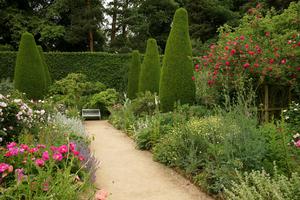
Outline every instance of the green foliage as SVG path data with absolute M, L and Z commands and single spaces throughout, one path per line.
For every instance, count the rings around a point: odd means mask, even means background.
M 42 47 L 40 46 L 38 46 L 39 54 L 42 60 L 43 68 L 44 66 L 44 71 L 46 79 L 46 84 L 47 92 L 52 83 L 52 81 L 48 66 L 45 61 L 45 59 Z
M 139 92 L 143 92 L 150 91 L 151 93 L 155 93 L 158 94 L 159 92 L 160 71 L 161 70 L 160 59 L 156 41 L 155 39 L 149 39 L 147 42 L 147 47 L 143 62 L 141 66 L 141 70 L 139 80 Z
M 261 199 L 284 200 L 295 200 L 299 199 L 300 185 L 300 181 L 299 174 L 295 173 L 290 177 L 288 177 L 279 174 L 275 167 L 275 173 L 273 177 L 265 171 L 252 171 L 251 173 L 247 173 L 243 174 L 237 171 L 237 176 L 238 180 L 234 182 L 232 188 L 225 189 L 226 198 L 233 200 L 254 200 Z
M 109 108 L 114 105 L 115 105 L 118 99 L 118 94 L 115 89 L 108 89 L 106 90 L 101 92 L 93 95 L 90 99 L 89 102 L 83 107 L 90 108 L 100 109 L 101 113 L 101 115 L 105 115 L 109 114 Z
M 65 77 L 70 73 L 82 73 L 87 76 L 89 81 L 97 82 L 98 81 L 103 83 L 110 88 L 114 88 L 118 91 L 126 92 L 128 64 L 130 63 L 131 56 L 125 54 L 117 54 L 99 53 L 101 52 L 94 53 L 84 52 L 86 53 L 76 52 L 47 52 L 43 54 L 45 55 L 45 60 L 48 65 L 51 76 L 53 80 L 57 80 L 61 79 Z M 0 78 L 13 78 L 14 69 L 16 56 L 16 52 L 0 52 Z
M 162 70 L 160 82 L 160 88 L 159 93 L 161 104 L 161 108 L 164 112 L 172 110 L 175 103 L 178 101 L 182 104 L 193 103 L 195 98 L 195 85 L 192 79 L 193 73 L 193 67 L 191 58 L 192 54 L 191 42 L 190 42 L 188 26 L 188 15 L 185 9 L 182 8 L 177 10 L 175 14 L 171 31 L 168 39 L 164 57 Z
M 139 51 L 133 51 L 132 54 L 132 58 L 131 63 L 128 74 L 128 85 L 127 92 L 128 98 L 132 99 L 136 98 L 138 92 L 139 84 L 139 80 L 141 64 L 141 60 L 140 56 Z
M 5 95 L 7 95 L 11 93 L 14 89 L 14 88 L 13 84 L 9 78 L 5 78 L 7 79 L 1 79 L 0 82 L 0 94 Z
M 58 104 L 62 104 L 67 107 L 70 108 L 75 108 L 80 109 L 87 103 L 90 96 L 94 94 L 99 93 L 106 89 L 105 85 L 99 82 L 95 82 L 95 83 L 87 81 L 87 76 L 83 74 L 77 73 L 70 73 L 68 76 L 62 79 L 57 81 L 50 87 L 49 92 L 49 96 L 51 96 L 54 102 Z
M 35 43 L 33 35 L 29 33 L 24 33 L 22 36 L 17 57 L 15 69 L 14 82 L 15 89 L 20 91 L 26 93 L 28 98 L 37 99 L 42 99 L 46 91 L 47 86 L 46 85 L 46 80 L 45 73 L 42 61 L 38 50 Z

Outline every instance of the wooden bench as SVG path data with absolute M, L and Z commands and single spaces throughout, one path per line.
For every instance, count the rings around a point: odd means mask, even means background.
M 84 119 L 91 118 L 98 118 L 100 121 L 101 117 L 100 109 L 82 109 L 82 116 Z

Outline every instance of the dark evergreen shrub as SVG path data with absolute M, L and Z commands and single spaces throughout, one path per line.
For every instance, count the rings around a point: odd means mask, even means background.
M 139 51 L 135 50 L 137 51 L 133 51 L 132 55 L 132 59 L 131 64 L 129 68 L 128 77 L 128 85 L 127 92 L 128 98 L 132 99 L 136 98 L 138 91 L 139 84 L 139 80 L 140 70 L 141 60 L 140 56 Z
M 163 61 L 162 74 L 161 73 L 159 96 L 160 96 L 161 108 L 163 112 L 169 111 L 173 109 L 174 103 L 178 102 L 182 104 L 190 104 L 194 102 L 195 96 L 195 84 L 192 79 L 193 73 L 192 54 L 192 50 L 189 33 L 188 18 L 187 11 L 183 8 L 181 8 L 176 11 L 174 18 L 170 34 L 168 38 Z
M 14 76 L 14 85 L 16 89 L 22 92 L 26 93 L 27 97 L 31 99 L 42 99 L 45 93 L 46 89 L 46 82 L 45 73 L 42 61 L 37 47 L 34 38 L 32 34 L 27 32 L 22 34 L 22 35 L 17 56 L 15 69 Z
M 160 71 L 161 67 L 159 54 L 157 44 L 155 39 L 149 39 L 147 42 L 147 47 L 143 62 L 141 66 L 141 69 L 139 83 L 139 92 L 144 92 L 149 91 L 152 93 L 157 93 L 157 95 L 159 91 Z

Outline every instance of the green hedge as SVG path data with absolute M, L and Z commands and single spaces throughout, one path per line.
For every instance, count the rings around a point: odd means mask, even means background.
M 80 72 L 86 74 L 91 81 L 99 81 L 103 83 L 109 87 L 114 88 L 119 91 L 126 91 L 127 81 L 128 64 L 130 63 L 131 57 L 129 54 L 112 54 L 100 52 L 96 52 L 92 53 L 88 52 L 49 52 L 45 54 L 46 63 L 47 63 L 53 80 L 57 80 L 64 77 L 68 74 L 72 72 Z M 4 51 L 0 53 L 0 78 L 9 78 L 13 79 L 14 69 L 16 58 L 16 52 L 10 52 Z

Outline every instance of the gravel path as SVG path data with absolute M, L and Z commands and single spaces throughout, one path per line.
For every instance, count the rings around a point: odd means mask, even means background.
M 109 200 L 212 200 L 212 199 L 200 191 L 188 181 L 172 170 L 152 160 L 152 156 L 150 152 L 137 150 L 133 141 L 123 133 L 117 130 L 106 121 L 87 121 L 84 123 L 89 134 L 94 136 L 96 138 L 92 143 L 91 147 L 97 158 L 101 161 L 100 168 L 96 173 L 97 177 L 96 186 L 110 192 Z

